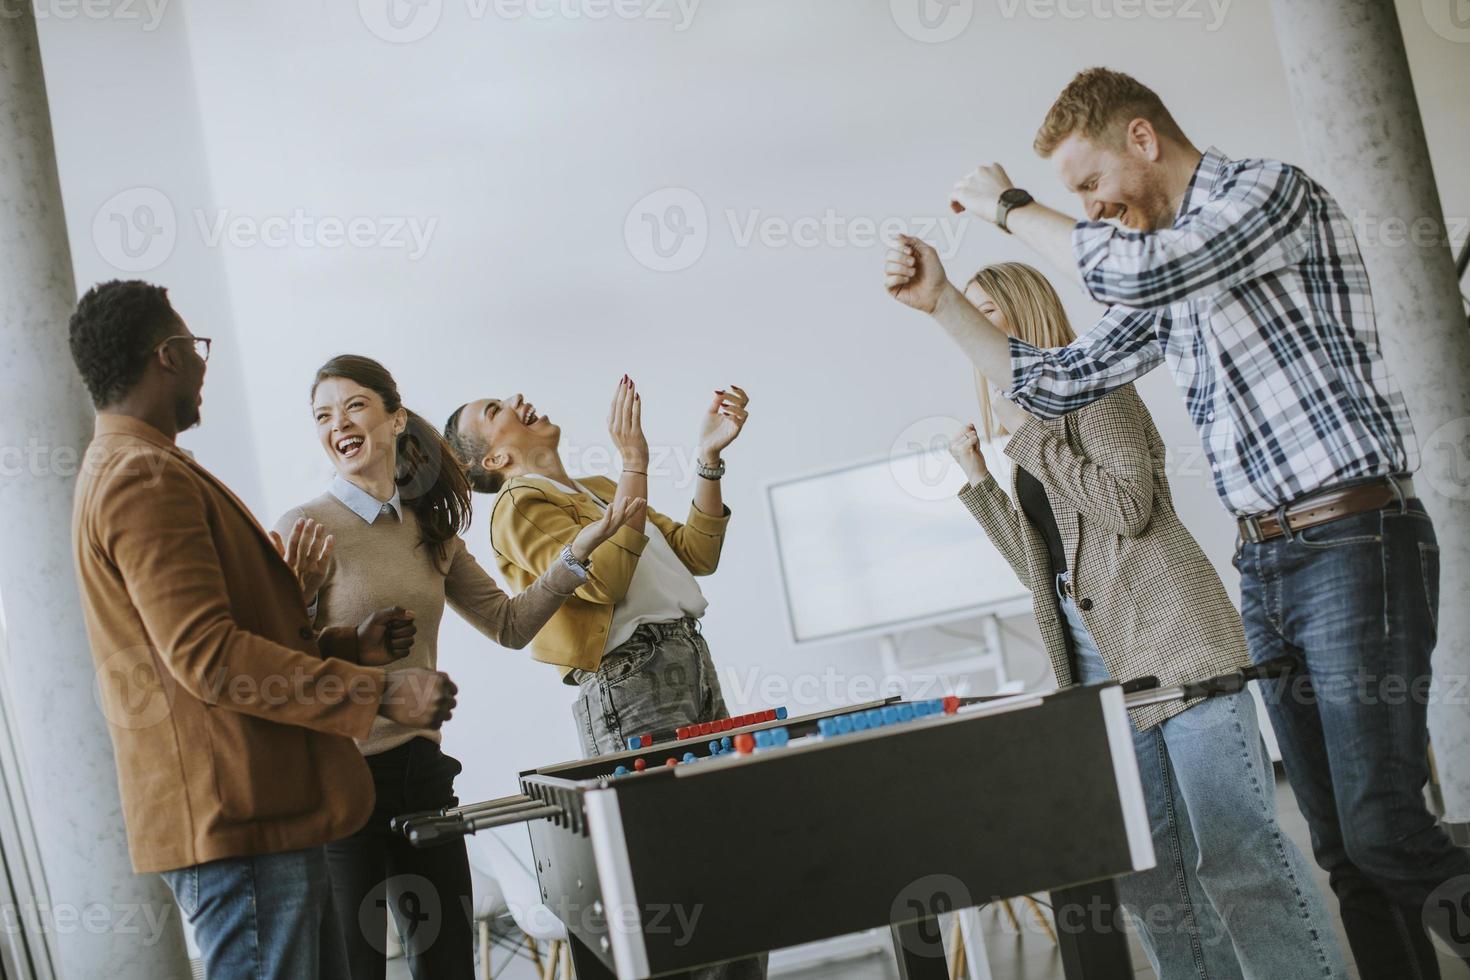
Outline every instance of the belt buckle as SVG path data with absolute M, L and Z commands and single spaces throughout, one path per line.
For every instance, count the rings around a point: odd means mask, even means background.
M 1265 538 L 1260 526 L 1259 516 L 1248 516 L 1240 519 L 1240 524 L 1243 539 L 1249 543 L 1262 543 Z

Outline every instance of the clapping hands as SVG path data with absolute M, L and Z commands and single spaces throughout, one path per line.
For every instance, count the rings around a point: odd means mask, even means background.
M 269 536 L 278 553 L 297 576 L 304 598 L 308 605 L 315 599 L 325 579 L 330 562 L 334 540 L 320 523 L 310 518 L 303 517 L 296 520 L 289 533 L 289 539 L 284 542 L 278 532 L 270 531 Z

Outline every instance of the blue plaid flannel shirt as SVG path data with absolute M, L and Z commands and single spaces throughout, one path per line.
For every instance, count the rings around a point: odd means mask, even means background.
M 1411 472 L 1419 466 L 1418 448 L 1407 407 L 1382 358 L 1366 270 L 1350 222 L 1327 192 L 1294 166 L 1271 160 L 1230 160 L 1213 147 L 1203 155 L 1171 228 L 1151 233 L 1132 232 L 1104 222 L 1081 222 L 1074 228 L 1073 246 L 1086 287 L 1095 300 L 1111 305 L 1100 321 L 1067 347 L 1045 350 L 1011 339 L 1013 384 L 1007 395 L 1037 416 L 1057 418 L 1167 363 L 1203 442 L 1218 494 L 1239 517 L 1265 513 L 1304 495 L 1346 480 Z

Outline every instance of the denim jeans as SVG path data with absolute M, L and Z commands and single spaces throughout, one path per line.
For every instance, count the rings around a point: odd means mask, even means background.
M 333 910 L 328 868 L 322 847 L 303 850 L 220 860 L 162 873 L 185 917 L 191 924 L 203 957 L 206 980 L 348 980 L 343 940 Z
M 580 694 L 572 707 L 585 757 L 627 751 L 627 737 L 648 733 L 671 731 L 682 726 L 729 717 L 710 653 L 695 618 L 640 625 L 629 639 L 605 655 L 596 672 L 575 671 Z M 768 957 L 762 955 L 689 971 L 689 980 L 764 980 Z
M 720 719 L 728 716 L 709 649 L 694 618 L 640 625 L 629 639 L 605 655 L 596 672 L 575 671 L 579 692 L 573 710 L 584 755 L 589 757 L 626 751 L 629 737 Z
M 1255 704 L 1248 692 L 1206 700 L 1133 736 L 1156 855 L 1156 867 L 1118 879 L 1119 897 L 1134 920 L 1150 962 L 1161 980 L 1240 978 L 1275 980 L 1306 978 L 1346 978 L 1348 974 L 1323 897 L 1311 877 L 1308 862 L 1275 821 L 1274 776 L 1257 727 Z M 1058 594 L 1072 635 L 1080 683 L 1108 681 L 1109 672 L 1071 597 Z
M 1234 562 L 1241 575 L 1243 616 L 1252 659 L 1259 662 L 1286 655 L 1296 659 L 1296 672 L 1262 687 L 1297 801 L 1310 826 L 1316 860 L 1328 874 L 1363 979 L 1440 977 L 1435 952 L 1425 927 L 1435 930 L 1461 958 L 1470 950 L 1470 856 L 1452 843 L 1426 807 L 1428 686 L 1437 631 L 1439 555 L 1432 522 L 1417 498 L 1374 511 L 1352 515 L 1264 542 L 1239 544 Z
M 418 849 L 388 825 L 394 816 L 459 805 L 452 783 L 463 767 L 430 739 L 420 737 L 366 758 L 375 783 L 376 801 L 372 817 L 356 834 L 327 846 L 336 909 L 341 925 L 352 980 L 383 980 L 386 974 L 386 940 L 390 908 L 414 980 L 473 980 L 475 960 L 471 874 L 464 837 Z

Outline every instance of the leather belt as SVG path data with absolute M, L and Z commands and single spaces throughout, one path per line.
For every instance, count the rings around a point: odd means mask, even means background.
M 1323 490 L 1295 501 L 1285 508 L 1286 526 L 1295 532 L 1348 516 L 1375 510 L 1415 495 L 1411 479 L 1407 477 L 1386 477 L 1376 481 Z M 1242 517 L 1238 522 L 1240 536 L 1245 542 L 1258 543 L 1282 536 L 1284 532 L 1278 513 Z

